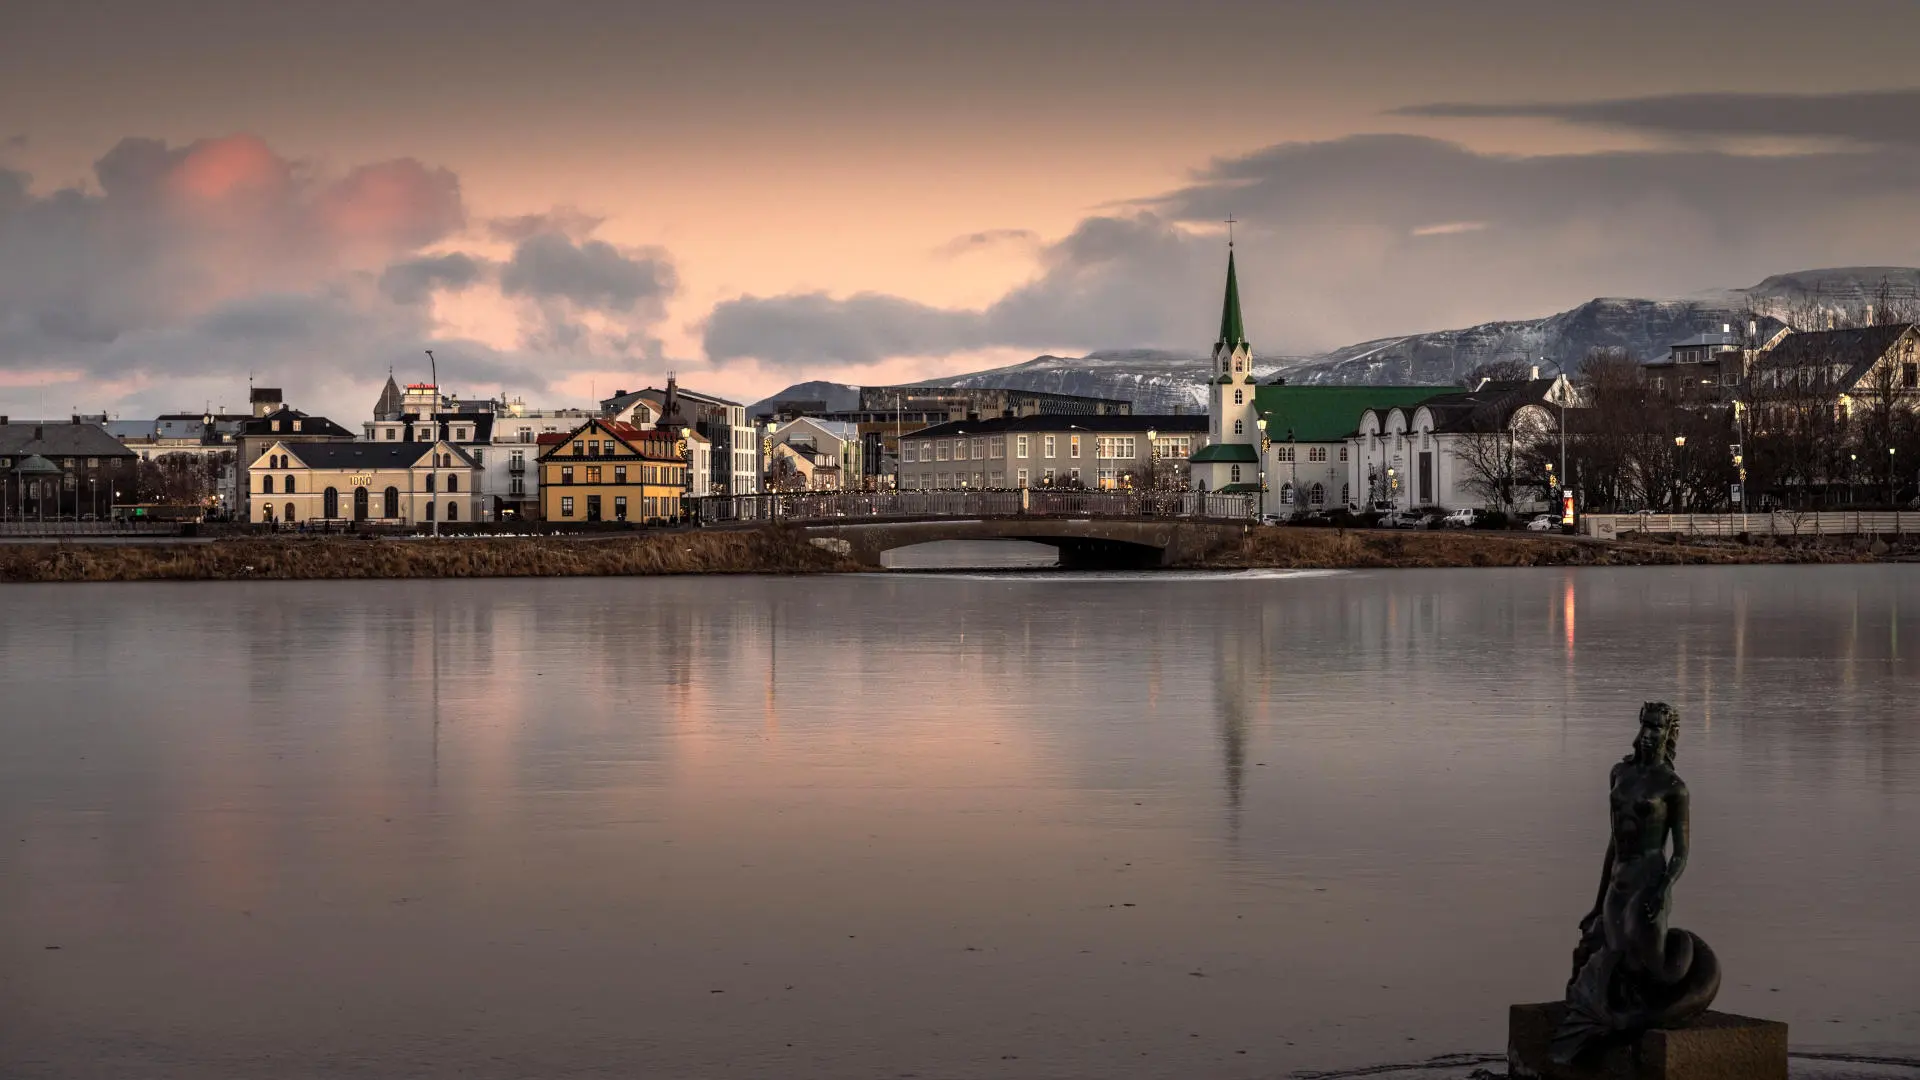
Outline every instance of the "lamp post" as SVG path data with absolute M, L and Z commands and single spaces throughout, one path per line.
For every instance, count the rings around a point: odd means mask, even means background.
M 680 519 L 684 522 L 691 510 L 689 499 L 693 474 L 694 454 L 691 439 L 693 432 L 690 427 L 683 426 L 680 430 L 680 444 L 681 456 L 685 469 L 683 476 Z
M 1675 482 L 1673 498 L 1673 508 L 1676 513 L 1681 510 L 1683 492 L 1684 488 L 1683 465 L 1684 459 L 1682 455 L 1686 441 L 1685 434 L 1675 436 L 1676 455 L 1675 462 Z
M 1149 475 L 1147 479 L 1147 489 L 1151 492 L 1158 490 L 1158 475 L 1157 462 L 1158 458 L 1157 437 L 1157 429 L 1150 428 L 1147 432 L 1149 469 Z
M 1271 446 L 1271 441 L 1267 435 L 1267 430 L 1269 421 L 1267 417 L 1261 416 L 1256 419 L 1256 426 L 1260 435 L 1260 462 L 1259 466 L 1261 477 L 1260 506 L 1260 513 L 1264 514 L 1266 510 L 1265 500 L 1266 488 L 1264 479 L 1268 456 Z
M 1897 448 L 1888 447 L 1888 505 L 1895 505 L 1897 494 L 1895 488 L 1895 464 Z

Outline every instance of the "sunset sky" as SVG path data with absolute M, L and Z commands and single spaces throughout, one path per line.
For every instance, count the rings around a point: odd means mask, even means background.
M 365 418 L 386 371 L 418 379 L 431 346 L 448 388 L 564 406 L 665 377 L 749 401 L 806 377 L 884 383 L 1103 347 L 1206 348 L 1215 327 L 1227 215 L 1235 216 L 1250 336 L 1263 355 L 1301 354 L 1383 335 L 1545 314 L 1599 295 L 1678 296 L 1814 266 L 1920 264 L 1920 6 L 1909 0 L 1708 3 L 1374 0 L 1287 3 L 877 2 L 567 2 L 91 3 L 14 0 L 0 8 L 0 413 L 20 417 L 103 410 L 127 417 L 244 402 L 248 376 L 349 425 Z

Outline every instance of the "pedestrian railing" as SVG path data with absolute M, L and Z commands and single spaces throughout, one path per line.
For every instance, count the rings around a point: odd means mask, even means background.
M 853 520 L 913 520 L 947 518 L 1035 517 L 1116 518 L 1168 517 L 1220 520 L 1247 520 L 1255 514 L 1251 495 L 1186 492 L 1130 492 L 1016 489 L 976 491 L 804 492 L 698 497 L 686 500 L 692 519 L 701 524 L 843 522 Z
M 1887 535 L 1920 535 L 1920 512 L 1819 511 L 1781 511 L 1741 514 L 1590 514 L 1582 518 L 1581 533 L 1606 538 L 1643 534 L 1724 537 L 1763 535 L 1777 537 Z
M 0 536 L 27 537 L 75 537 L 137 535 L 178 535 L 182 528 L 181 523 L 169 522 L 60 521 L 0 520 Z

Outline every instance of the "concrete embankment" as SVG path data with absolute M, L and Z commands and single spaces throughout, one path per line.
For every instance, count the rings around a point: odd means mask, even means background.
M 0 582 L 75 582 L 183 580 L 386 579 L 563 576 L 625 576 L 718 573 L 818 573 L 858 569 L 840 556 L 810 545 L 796 529 L 716 532 L 671 531 L 589 537 L 496 537 L 444 539 L 322 537 L 222 539 L 214 542 L 140 545 L 72 544 L 11 545 L 0 547 Z
M 83 582 L 181 580 L 277 580 L 835 573 L 865 569 L 844 555 L 810 544 L 800 528 L 654 532 L 586 537 L 494 537 L 451 539 L 320 537 L 246 537 L 194 543 L 103 544 L 0 544 L 0 582 Z M 1278 527 L 1253 529 L 1180 562 L 1185 569 L 1325 569 L 1847 563 L 1920 558 L 1920 549 L 1874 549 L 1849 542 L 1765 544 L 1602 541 L 1481 532 L 1405 532 Z
M 1192 565 L 1205 568 L 1361 569 L 1365 568 L 1789 564 L 1869 562 L 1901 553 L 1883 548 L 1881 552 L 1851 542 L 1759 544 L 1645 541 L 1597 541 L 1580 538 L 1466 530 L 1409 532 L 1318 528 L 1272 527 L 1251 529 L 1236 543 L 1214 551 Z

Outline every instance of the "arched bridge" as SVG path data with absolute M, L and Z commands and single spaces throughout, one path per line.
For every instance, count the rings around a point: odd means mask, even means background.
M 1188 493 L 1084 492 L 1025 489 L 1000 491 L 815 492 L 689 499 L 694 519 L 707 526 L 798 525 L 813 539 L 831 542 L 864 565 L 881 566 L 883 553 L 897 548 L 943 540 L 1026 540 L 1057 548 L 1061 567 L 1113 569 L 1179 565 L 1237 540 L 1251 520 L 1254 507 L 1250 496 Z

